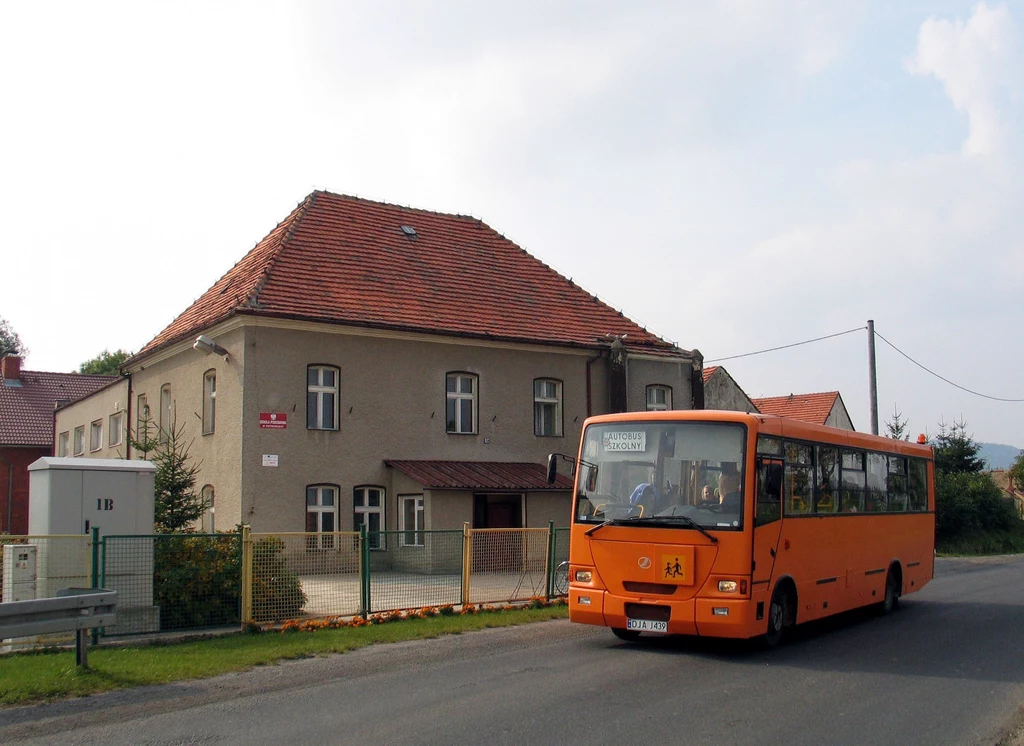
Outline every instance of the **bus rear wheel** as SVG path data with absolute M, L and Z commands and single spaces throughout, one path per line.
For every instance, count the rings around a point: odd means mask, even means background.
M 896 610 L 898 606 L 901 593 L 901 579 L 898 573 L 894 568 L 890 567 L 886 580 L 884 599 L 879 606 L 879 609 L 882 614 L 888 614 Z
M 640 636 L 640 632 L 635 630 L 629 630 L 621 628 L 611 628 L 612 633 L 618 638 L 624 641 L 633 642 L 639 640 Z
M 789 610 L 789 595 L 784 587 L 776 586 L 772 596 L 769 608 L 767 630 L 764 636 L 764 641 L 767 647 L 775 647 L 781 642 L 785 630 L 786 620 Z

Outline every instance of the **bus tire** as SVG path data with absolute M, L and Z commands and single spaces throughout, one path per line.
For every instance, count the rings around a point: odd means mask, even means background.
M 612 633 L 618 638 L 624 641 L 633 642 L 639 640 L 641 632 L 634 630 L 629 630 L 621 628 L 611 628 Z
M 883 601 L 879 605 L 879 610 L 883 615 L 891 613 L 898 608 L 901 592 L 902 580 L 900 571 L 898 565 L 894 565 L 889 568 L 886 579 L 885 590 Z
M 781 584 L 777 584 L 772 596 L 769 608 L 767 630 L 763 638 L 766 646 L 770 648 L 778 645 L 783 638 L 788 617 L 791 613 L 789 608 L 792 602 L 788 590 Z

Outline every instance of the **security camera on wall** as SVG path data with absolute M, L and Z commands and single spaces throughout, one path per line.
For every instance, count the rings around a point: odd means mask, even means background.
M 201 351 L 207 354 L 215 353 L 223 356 L 227 359 L 228 353 L 226 349 L 216 343 L 209 337 L 205 335 L 199 335 L 196 339 L 193 345 L 194 349 Z

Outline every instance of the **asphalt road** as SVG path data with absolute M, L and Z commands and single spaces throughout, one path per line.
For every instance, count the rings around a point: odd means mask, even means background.
M 921 592 L 905 598 L 898 613 L 884 618 L 861 612 L 801 629 L 784 647 L 768 652 L 746 645 L 700 640 L 659 640 L 646 644 L 623 644 L 605 630 L 560 621 L 370 648 L 335 657 L 297 661 L 204 681 L 139 689 L 42 706 L 0 710 L 0 743 L 124 744 L 403 743 L 592 744 L 596 743 L 977 744 L 1019 743 L 1024 697 L 1024 557 L 938 561 L 936 578 Z

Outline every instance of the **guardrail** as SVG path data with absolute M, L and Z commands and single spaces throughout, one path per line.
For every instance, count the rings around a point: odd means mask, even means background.
M 0 603 L 0 640 L 11 638 L 72 631 L 76 632 L 76 663 L 83 668 L 88 668 L 88 630 L 116 624 L 117 590 L 70 588 L 58 591 L 58 597 L 34 600 Z

